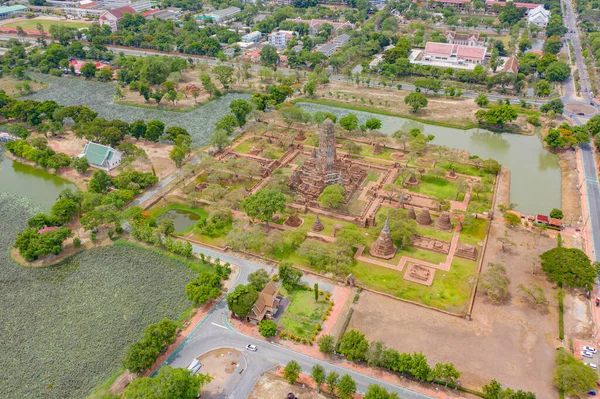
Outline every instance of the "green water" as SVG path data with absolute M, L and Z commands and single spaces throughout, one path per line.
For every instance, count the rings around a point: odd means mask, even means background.
M 321 110 L 335 114 L 338 118 L 353 113 L 357 115 L 360 123 L 364 123 L 369 117 L 376 117 L 382 121 L 381 131 L 387 134 L 391 134 L 397 130 L 409 130 L 413 128 L 419 128 L 426 134 L 432 134 L 436 137 L 431 143 L 468 151 L 472 155 L 476 155 L 484 159 L 493 158 L 511 171 L 510 200 L 518 204 L 517 209 L 522 212 L 530 214 L 548 214 L 552 208 L 561 208 L 561 172 L 558 162 L 560 158 L 544 149 L 539 136 L 528 136 L 505 133 L 495 133 L 482 129 L 461 130 L 422 123 L 407 119 L 344 109 L 338 107 L 309 103 L 298 103 L 302 108 L 311 113 Z
M 67 188 L 76 189 L 75 185 L 62 178 L 38 168 L 17 162 L 15 162 L 3 155 L 4 150 L 0 145 L 0 192 L 12 194 L 27 198 L 33 203 L 42 207 L 48 209 L 53 205 L 61 191 Z
M 164 214 L 159 217 L 159 219 L 168 218 L 172 219 L 174 222 L 174 231 L 178 232 L 182 232 L 200 220 L 200 216 L 197 214 L 189 211 L 177 209 L 165 212 Z

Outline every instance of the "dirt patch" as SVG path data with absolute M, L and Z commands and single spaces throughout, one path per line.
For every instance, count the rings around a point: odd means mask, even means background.
M 215 350 L 202 355 L 198 359 L 203 366 L 200 370 L 201 373 L 210 375 L 213 379 L 210 383 L 203 387 L 201 394 L 201 398 L 216 398 L 223 394 L 225 388 L 232 377 L 238 377 L 239 375 L 237 371 L 240 363 L 242 354 L 239 351 L 229 348 Z
M 508 239 L 518 244 L 511 252 L 503 252 L 498 237 L 504 236 L 506 227 L 502 221 L 496 221 L 493 226 L 484 263 L 492 262 L 501 263 L 506 267 L 510 282 L 510 298 L 505 305 L 497 306 L 490 303 L 481 291 L 477 295 L 471 321 L 427 310 L 405 303 L 363 291 L 355 308 L 349 328 L 363 332 L 370 341 L 380 341 L 402 352 L 423 352 L 431 364 L 438 362 L 451 362 L 463 373 L 460 379 L 464 386 L 479 389 L 494 378 L 509 387 L 535 392 L 537 397 L 555 398 L 559 395 L 552 386 L 555 348 L 558 343 L 558 321 L 553 288 L 546 280 L 537 261 L 536 274 L 532 274 L 534 261 L 540 253 L 555 246 L 555 240 L 523 230 L 508 232 Z M 518 284 L 534 282 L 543 288 L 550 305 L 538 310 L 528 303 L 517 289 Z
M 294 386 L 290 385 L 281 377 L 273 373 L 264 373 L 258 380 L 248 398 L 249 399 L 277 399 L 286 398 L 291 391 L 297 397 L 304 399 L 326 399 L 327 397 L 318 393 L 314 389 L 307 387 Z
M 17 85 L 23 82 L 13 78 L 9 76 L 5 76 L 0 79 L 0 90 L 6 91 L 6 94 L 12 97 L 18 96 L 24 93 L 17 89 Z M 32 92 L 36 92 L 42 90 L 47 86 L 39 82 L 35 81 L 29 81 L 31 88 Z
M 115 381 L 110 388 L 110 393 L 117 395 L 122 395 L 127 386 L 135 379 L 137 378 L 136 375 L 128 370 L 125 370 Z
M 582 214 L 581 201 L 581 197 L 579 193 L 578 180 L 578 174 L 576 162 L 576 152 L 571 150 L 558 153 L 559 157 L 559 165 L 561 168 L 562 186 L 562 211 L 565 216 L 564 221 L 568 224 L 571 219 L 576 222 Z
M 584 104 L 565 104 L 565 108 L 571 112 L 580 113 L 580 112 L 588 114 L 594 114 L 596 111 L 595 107 L 590 105 Z

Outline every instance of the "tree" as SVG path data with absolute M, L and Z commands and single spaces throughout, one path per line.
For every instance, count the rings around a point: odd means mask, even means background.
M 490 383 L 483 386 L 482 390 L 484 394 L 485 399 L 500 399 L 500 395 L 502 392 L 502 387 L 500 383 L 496 380 L 494 379 L 490 381 Z
M 547 67 L 544 73 L 545 78 L 551 82 L 562 82 L 568 78 L 571 73 L 570 66 L 566 62 L 560 61 L 554 61 Z
M 345 376 L 341 377 L 337 385 L 337 389 L 340 399 L 349 399 L 353 398 L 356 392 L 356 383 L 352 377 L 348 375 L 343 375 Z
M 475 100 L 476 104 L 480 106 L 480 107 L 484 107 L 488 105 L 489 104 L 489 100 L 486 94 L 479 94 L 476 98 Z
M 254 304 L 258 298 L 258 293 L 253 285 L 249 284 L 250 285 L 239 285 L 235 287 L 234 291 L 228 294 L 226 298 L 227 306 L 232 313 L 243 319 L 250 313 Z
M 293 106 L 284 107 L 280 110 L 280 114 L 288 126 L 289 129 L 294 122 L 303 123 L 310 121 L 310 114 L 298 107 Z
M 102 67 L 98 72 L 98 77 L 100 81 L 104 82 L 108 82 L 112 80 L 113 76 L 113 72 L 110 67 Z
M 276 335 L 277 333 L 277 325 L 274 321 L 266 319 L 263 319 L 258 325 L 258 329 L 261 335 L 266 338 L 272 337 Z
M 326 381 L 330 394 L 333 394 L 337 386 L 339 379 L 339 374 L 335 372 L 331 372 L 326 376 Z
M 279 270 L 278 275 L 279 275 L 279 279 L 284 287 L 288 290 L 292 290 L 296 288 L 300 285 L 300 280 L 302 276 L 302 271 L 299 270 L 292 267 L 292 265 L 286 262 L 282 262 L 279 266 Z
M 591 136 L 596 136 L 599 132 L 600 134 L 600 115 L 595 115 L 591 118 L 590 118 L 586 124 L 586 127 L 588 131 Z
M 51 215 L 61 224 L 66 224 L 77 214 L 78 206 L 77 202 L 69 198 L 63 197 L 58 200 L 54 204 L 51 209 Z
M 269 227 L 269 221 L 276 212 L 282 212 L 285 208 L 287 199 L 285 195 L 275 190 L 262 189 L 249 196 L 244 200 L 242 205 L 244 210 L 249 217 L 265 222 L 267 227 Z
M 237 121 L 239 127 L 243 127 L 246 122 L 246 117 L 252 110 L 251 104 L 242 99 L 235 99 L 230 104 L 230 108 Z
M 86 63 L 81 67 L 81 71 L 82 77 L 83 75 L 85 79 L 89 79 L 95 77 L 96 73 L 96 68 L 95 64 L 91 63 Z
M 231 114 L 227 114 L 215 123 L 215 128 L 220 130 L 224 130 L 228 135 L 231 135 L 235 129 L 237 125 L 237 118 L 233 115 Z
M 429 91 L 434 91 L 432 92 L 437 93 L 441 88 L 441 84 L 439 80 L 434 78 L 417 78 L 419 79 L 415 79 L 414 83 L 415 87 L 423 91 L 424 91 L 426 95 Z
M 334 184 L 326 187 L 318 198 L 319 202 L 324 206 L 336 209 L 346 200 L 344 195 L 345 191 L 344 187 L 338 184 Z
M 169 366 L 165 366 L 160 369 L 155 377 L 145 377 L 134 380 L 129 384 L 123 394 L 123 399 L 164 398 L 193 399 L 197 397 L 201 387 L 210 382 L 212 378 L 208 375 L 202 374 L 191 375 L 191 371 L 183 368 L 174 368 Z
M 318 283 L 314 283 L 314 285 L 313 289 L 315 298 L 315 302 L 318 302 L 319 294 L 319 290 Z
M 71 165 L 77 172 L 81 174 L 85 174 L 87 170 L 88 170 L 90 166 L 88 161 L 86 157 L 75 157 L 71 163 Z
M 235 82 L 233 75 L 234 70 L 232 67 L 224 65 L 220 65 L 214 67 L 212 71 L 215 76 L 223 86 L 224 89 L 228 89 L 231 84 Z
M 183 160 L 185 159 L 186 153 L 184 149 L 178 146 L 174 146 L 172 150 L 171 150 L 169 154 L 170 158 L 175 164 L 177 168 L 181 168 Z
M 421 353 L 415 353 L 412 355 L 411 366 L 411 374 L 416 378 L 421 381 L 429 381 L 431 374 L 431 369 L 427 362 L 426 357 Z
M 488 111 L 480 110 L 476 111 L 476 116 L 479 122 L 484 122 L 489 125 L 494 125 L 502 128 L 506 122 L 512 121 L 516 119 L 518 115 L 517 111 L 511 105 L 505 104 L 503 105 L 492 106 Z
M 145 138 L 149 141 L 158 142 L 161 136 L 163 135 L 165 126 L 164 123 L 158 120 L 150 120 L 147 124 L 146 134 Z
M 312 367 L 311 372 L 311 377 L 316 384 L 317 386 L 318 392 L 320 392 L 321 384 L 325 381 L 326 377 L 326 373 L 324 368 L 320 365 L 316 364 Z
M 112 180 L 110 176 L 106 172 L 102 170 L 96 170 L 88 184 L 89 191 L 97 193 L 105 193 L 112 184 Z
M 563 213 L 561 209 L 553 208 L 550 213 L 549 216 L 552 218 L 558 219 L 562 219 L 563 217 Z
M 597 271 L 586 254 L 582 251 L 574 248 L 556 247 L 540 255 L 542 269 L 546 272 L 551 281 L 574 288 L 581 287 L 589 289 L 593 286 Z
M 268 95 L 256 92 L 257 93 L 254 93 L 250 101 L 254 104 L 257 110 L 261 111 L 265 111 L 265 110 L 269 105 L 271 101 L 271 97 Z
M 508 292 L 509 280 L 506 274 L 506 270 L 503 265 L 494 263 L 488 263 L 488 270 L 481 275 L 480 282 L 480 286 L 491 301 L 496 303 L 500 303 L 508 297 Z
M 210 97 L 217 91 L 217 89 L 215 85 L 212 81 L 209 75 L 205 74 L 201 74 L 200 77 L 204 90 L 209 93 Z
M 377 118 L 373 117 L 368 119 L 367 120 L 365 123 L 366 128 L 369 130 L 377 130 L 381 128 L 382 124 L 381 120 Z
M 374 384 L 370 384 L 367 391 L 363 397 L 363 399 L 400 399 L 396 393 L 390 393 L 384 388 L 378 385 Z
M 340 119 L 339 122 L 340 126 L 346 130 L 347 131 L 352 131 L 357 129 L 358 125 L 358 117 L 354 114 L 348 114 Z
M 543 48 L 543 52 L 546 53 L 551 53 L 557 55 L 560 51 L 562 44 L 560 37 L 556 36 L 551 36 L 553 37 L 548 37 L 544 43 Z
M 260 292 L 271 280 L 267 271 L 263 269 L 260 269 L 248 275 L 248 282 L 256 291 Z
M 505 212 L 503 216 L 503 217 L 505 221 L 509 226 L 513 227 L 517 226 L 521 224 L 521 220 L 519 216 L 512 212 Z
M 432 378 L 445 384 L 447 388 L 449 384 L 456 387 L 456 383 L 461 374 L 461 373 L 456 370 L 455 366 L 451 363 L 437 363 L 432 371 Z
M 303 89 L 304 93 L 307 94 L 312 97 L 314 95 L 316 88 L 317 84 L 315 80 L 314 79 L 310 79 L 312 80 L 307 81 L 304 86 Z
M 221 129 L 216 129 L 209 137 L 209 142 L 212 146 L 216 147 L 218 151 L 220 151 L 231 144 L 228 133 Z
M 133 122 L 133 123 L 129 125 L 129 131 L 131 135 L 137 139 L 144 138 L 146 137 L 146 132 L 147 128 L 146 123 L 142 120 L 137 120 Z
M 263 47 L 260 53 L 260 60 L 263 66 L 268 67 L 275 69 L 279 61 L 279 56 L 277 50 L 274 46 L 267 45 Z
M 130 371 L 137 374 L 151 367 L 155 362 L 159 352 L 157 348 L 144 342 L 136 342 L 128 347 L 125 357 L 123 361 L 123 366 Z
M 546 304 L 547 300 L 545 296 L 544 291 L 542 287 L 535 283 L 528 283 L 527 285 L 523 284 L 519 284 L 517 288 L 523 295 L 532 300 L 534 304 L 541 305 Z
M 355 330 L 350 330 L 344 334 L 340 340 L 339 345 L 339 352 L 349 360 L 354 360 L 365 361 L 367 353 L 369 346 L 368 342 L 363 334 Z
M 401 130 L 397 130 L 392 134 L 392 138 L 394 138 L 395 139 L 397 143 L 402 144 L 404 152 L 405 150 L 406 152 L 406 144 L 410 141 L 411 141 L 413 137 L 411 136 L 409 132 Z
M 539 97 L 546 97 L 550 95 L 551 91 L 550 84 L 545 80 L 539 80 L 536 84 L 534 91 L 534 94 Z
M 332 354 L 335 347 L 335 344 L 333 336 L 329 335 L 323 335 L 323 336 L 319 338 L 317 342 L 319 347 L 320 352 L 327 354 Z
M 186 291 L 187 297 L 197 306 L 206 303 L 208 300 L 216 298 L 221 294 L 221 286 L 220 277 L 215 274 L 207 272 L 200 272 L 199 276 L 186 285 Z
M 557 115 L 558 115 L 562 114 L 564 110 L 564 106 L 563 102 L 559 99 L 554 99 L 541 106 L 540 109 L 543 113 L 547 113 L 551 111 L 552 111 Z
M 276 104 L 280 104 L 284 102 L 287 98 L 293 94 L 293 90 L 288 86 L 284 85 L 276 86 L 273 85 L 268 87 L 268 91 L 272 100 Z
M 553 379 L 554 385 L 560 390 L 564 390 L 565 394 L 571 397 L 586 397 L 589 391 L 595 389 L 598 378 L 597 372 L 561 348 L 557 351 L 556 360 L 557 365 Z
M 422 94 L 417 92 L 413 92 L 408 95 L 404 98 L 404 103 L 412 108 L 412 112 L 415 113 L 420 109 L 425 107 L 428 105 L 428 101 L 426 97 Z
M 296 361 L 292 360 L 293 361 L 288 362 L 284 370 L 283 376 L 288 382 L 291 385 L 295 384 L 298 378 L 301 371 L 301 367 L 300 366 Z

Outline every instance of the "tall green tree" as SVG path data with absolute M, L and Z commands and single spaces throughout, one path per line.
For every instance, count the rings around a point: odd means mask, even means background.
M 124 399 L 174 398 L 183 399 L 193 399 L 197 397 L 201 387 L 210 382 L 212 378 L 207 374 L 200 374 L 192 375 L 189 370 L 182 368 L 174 368 L 169 366 L 165 366 L 160 369 L 155 377 L 145 377 L 132 381 L 127 387 L 123 395 Z
M 227 295 L 226 300 L 229 310 L 240 318 L 245 318 L 250 312 L 254 304 L 258 298 L 258 293 L 253 285 L 243 285 L 239 284 L 232 292 Z
M 235 99 L 230 104 L 230 109 L 237 121 L 238 126 L 241 127 L 245 125 L 247 116 L 252 110 L 251 104 L 242 99 Z
M 287 197 L 283 194 L 274 190 L 263 189 L 249 196 L 244 200 L 242 205 L 244 210 L 249 217 L 265 222 L 267 227 L 269 226 L 269 222 L 276 212 L 282 212 L 285 208 Z
M 290 385 L 291 385 L 295 384 L 298 378 L 301 371 L 301 367 L 300 366 L 296 361 L 292 360 L 292 361 L 288 362 L 284 369 L 284 371 L 283 375 Z
M 413 113 L 416 113 L 419 109 L 427 107 L 428 103 L 428 101 L 426 97 L 422 94 L 417 92 L 413 92 L 411 93 L 405 97 L 404 102 L 405 104 L 410 106 L 412 110 Z
M 581 250 L 574 248 L 556 247 L 540 255 L 542 269 L 547 274 L 551 281 L 575 288 L 580 287 L 590 289 L 593 285 L 597 274 L 597 270 L 587 255 Z
M 317 364 L 316 364 L 312 367 L 311 372 L 311 377 L 317 386 L 318 393 L 319 391 L 320 393 L 321 386 L 323 382 L 324 382 L 326 378 L 326 374 L 325 370 L 321 365 Z
M 346 375 L 342 376 L 339 381 L 337 385 L 337 389 L 340 399 L 349 399 L 353 398 L 356 392 L 356 383 L 352 377 L 346 374 Z

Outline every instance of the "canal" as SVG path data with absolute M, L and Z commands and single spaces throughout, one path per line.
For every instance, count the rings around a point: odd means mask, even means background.
M 432 143 L 468 151 L 472 155 L 476 155 L 484 159 L 491 158 L 496 160 L 511 171 L 510 200 L 518 204 L 517 209 L 522 212 L 530 214 L 547 213 L 553 208 L 561 208 L 561 172 L 558 162 L 558 156 L 549 152 L 543 148 L 540 136 L 529 136 L 506 133 L 495 133 L 482 129 L 463 130 L 426 124 L 407 119 L 344 109 L 339 107 L 309 103 L 296 104 L 309 112 L 324 111 L 330 112 L 339 117 L 352 113 L 357 115 L 361 124 L 374 115 L 382 121 L 381 131 L 389 135 L 398 130 L 409 130 L 413 128 L 419 128 L 426 134 L 433 134 L 435 138 Z

